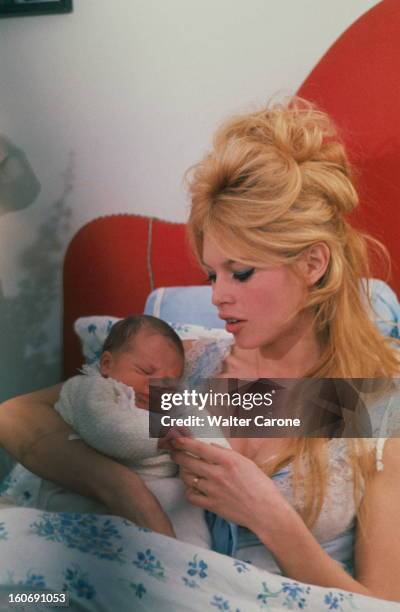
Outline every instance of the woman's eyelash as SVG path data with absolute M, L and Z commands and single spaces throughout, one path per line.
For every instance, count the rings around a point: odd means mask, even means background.
M 253 274 L 255 270 L 255 268 L 251 268 L 246 270 L 238 272 L 234 272 L 233 274 L 233 278 L 238 281 L 243 282 L 250 278 Z
M 234 279 L 240 281 L 238 282 L 243 282 L 250 278 L 254 272 L 256 268 L 252 268 L 242 271 L 231 272 Z M 209 273 L 208 276 L 208 281 L 212 283 L 216 281 L 217 274 L 213 273 Z

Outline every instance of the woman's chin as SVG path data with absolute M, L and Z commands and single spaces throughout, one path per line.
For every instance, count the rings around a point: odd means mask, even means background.
M 249 349 L 247 350 L 254 349 L 259 348 L 259 347 L 261 343 L 260 339 L 254 338 L 255 337 L 252 338 L 245 334 L 244 334 L 239 333 L 234 335 L 235 340 L 235 344 L 238 348 L 245 349 Z
M 234 335 L 235 341 L 235 346 L 241 349 L 252 350 L 257 349 L 261 349 L 271 345 L 277 339 L 271 333 L 269 336 L 263 335 L 264 336 L 249 333 L 247 334 L 242 332 Z

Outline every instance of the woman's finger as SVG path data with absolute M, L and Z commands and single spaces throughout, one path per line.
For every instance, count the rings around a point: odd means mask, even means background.
M 189 487 L 192 486 L 193 483 L 196 476 L 194 473 L 182 469 L 180 473 L 180 477 L 184 484 Z
M 215 490 L 215 486 L 212 481 L 209 480 L 194 473 L 182 470 L 181 474 L 181 478 L 185 485 L 201 492 L 204 494 L 213 492 Z
M 211 465 L 200 459 L 191 455 L 189 455 L 185 452 L 175 450 L 171 452 L 171 459 L 186 471 L 207 478 L 212 478 L 215 473 L 216 465 Z
M 192 504 L 204 509 L 213 510 L 213 502 L 211 498 L 190 487 L 188 487 L 186 491 L 186 499 Z

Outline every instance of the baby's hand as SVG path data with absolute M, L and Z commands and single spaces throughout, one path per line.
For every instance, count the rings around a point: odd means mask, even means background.
M 172 426 L 168 431 L 165 436 L 159 439 L 157 447 L 160 450 L 174 451 L 174 447 L 172 443 L 174 439 L 184 437 L 192 437 L 190 430 L 186 427 L 182 426 L 178 427 L 179 426 Z

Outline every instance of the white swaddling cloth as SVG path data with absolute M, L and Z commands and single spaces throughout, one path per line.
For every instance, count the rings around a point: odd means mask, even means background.
M 104 378 L 95 368 L 86 368 L 87 375 L 74 376 L 63 385 L 59 398 L 54 408 L 85 442 L 100 452 L 116 459 L 135 470 L 141 476 L 161 477 L 175 476 L 177 471 L 176 466 L 165 451 L 159 451 L 157 447 L 158 439 L 149 437 L 149 412 L 135 406 L 135 394 L 132 388 L 111 378 Z M 76 435 L 69 438 L 76 439 Z
M 111 378 L 103 378 L 95 368 L 87 368 L 84 375 L 73 377 L 64 384 L 58 401 L 54 407 L 66 422 L 79 434 L 70 436 L 71 440 L 81 438 L 88 444 L 97 450 L 124 463 L 142 477 L 148 487 L 156 497 L 172 522 L 174 530 L 178 539 L 207 548 L 211 548 L 211 539 L 204 517 L 203 510 L 190 504 L 185 497 L 184 484 L 177 474 L 177 467 L 167 452 L 158 450 L 158 439 L 149 437 L 149 411 L 135 407 L 135 395 L 133 389 Z M 48 510 L 58 510 L 80 512 L 106 512 L 105 508 L 92 500 L 64 490 L 57 486 L 43 481 L 40 496 L 40 506 Z M 202 441 L 215 443 L 230 449 L 229 443 L 223 438 L 202 439 Z

